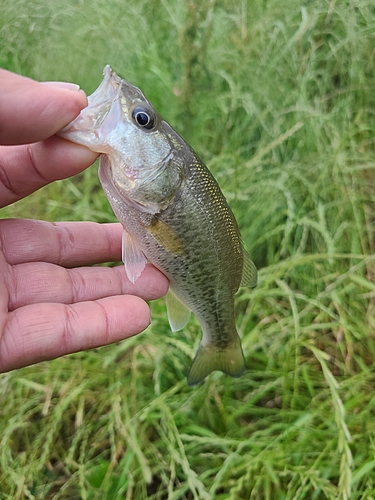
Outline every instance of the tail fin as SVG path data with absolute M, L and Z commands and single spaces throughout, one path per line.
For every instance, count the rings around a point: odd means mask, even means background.
M 188 373 L 187 382 L 189 386 L 194 386 L 200 382 L 213 371 L 219 370 L 233 377 L 240 377 L 243 373 L 245 369 L 245 362 L 241 346 L 240 338 L 238 337 L 224 348 L 220 348 L 212 344 L 203 345 L 201 344 L 198 350 Z

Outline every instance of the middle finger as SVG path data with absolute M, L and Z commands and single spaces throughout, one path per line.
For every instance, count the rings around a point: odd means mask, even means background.
M 134 285 L 127 278 L 124 266 L 118 266 L 113 268 L 103 267 L 85 267 L 73 269 L 66 269 L 57 265 L 41 262 L 18 264 L 11 267 L 8 277 L 9 303 L 7 308 L 11 311 L 28 304 L 49 302 L 69 304 L 85 301 L 95 300 L 110 296 L 127 294 L 136 295 L 146 300 L 150 300 L 161 297 L 167 292 L 168 284 L 167 278 L 152 265 L 148 264 Z

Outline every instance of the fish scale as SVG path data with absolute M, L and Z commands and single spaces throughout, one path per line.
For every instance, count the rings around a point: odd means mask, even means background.
M 168 277 L 170 284 L 167 300 L 168 317 L 173 332 L 182 329 L 188 321 L 192 310 L 202 327 L 202 340 L 188 375 L 188 385 L 196 385 L 214 370 L 220 370 L 236 378 L 244 372 L 245 363 L 240 340 L 236 329 L 234 309 L 235 295 L 240 285 L 255 286 L 257 279 L 256 268 L 244 248 L 236 220 L 216 180 L 194 151 L 156 111 L 140 90 L 127 81 L 120 78 L 107 66 L 104 71 L 104 79 L 96 91 L 88 98 L 89 104 L 74 121 L 60 132 L 63 137 L 101 153 L 99 177 L 106 195 L 123 229 L 123 258 L 128 278 L 134 283 L 149 260 Z

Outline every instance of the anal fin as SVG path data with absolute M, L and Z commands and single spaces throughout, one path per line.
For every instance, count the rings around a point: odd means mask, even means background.
M 172 331 L 175 332 L 185 327 L 188 322 L 190 318 L 191 311 L 175 294 L 170 287 L 166 297 L 166 302 L 168 318 Z
M 135 282 L 141 274 L 145 267 L 147 260 L 144 254 L 137 244 L 133 237 L 124 229 L 122 236 L 122 259 L 124 263 L 127 276 L 130 281 L 134 284 Z

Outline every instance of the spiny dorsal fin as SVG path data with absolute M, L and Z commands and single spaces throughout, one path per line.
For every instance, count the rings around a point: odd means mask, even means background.
M 246 286 L 247 287 L 255 287 L 257 283 L 257 271 L 256 267 L 246 250 L 243 250 L 243 269 L 241 281 L 240 286 L 242 287 Z

